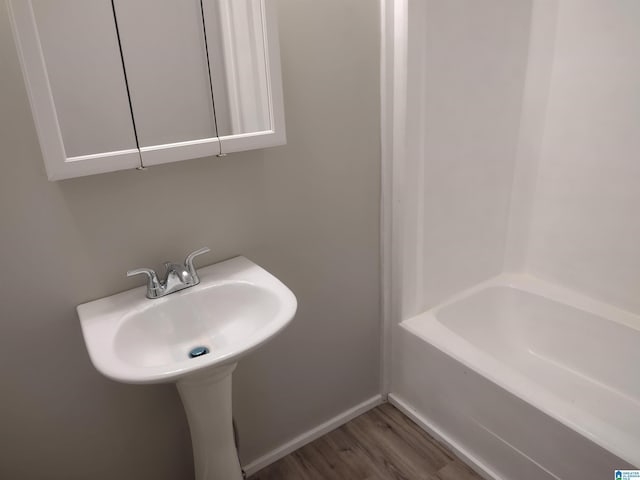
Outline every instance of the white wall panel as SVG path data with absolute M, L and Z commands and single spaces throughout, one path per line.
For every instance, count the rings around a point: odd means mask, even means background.
M 552 76 L 530 233 L 526 268 L 535 275 L 561 283 L 634 312 L 640 311 L 640 187 L 640 2 L 633 0 L 562 0 L 559 8 Z
M 462 289 L 502 271 L 508 215 L 526 68 L 531 10 L 531 2 L 454 0 L 450 1 L 409 2 L 408 103 L 407 133 L 408 155 L 402 195 L 407 203 L 418 205 L 404 220 L 409 236 L 405 247 L 411 252 L 405 261 L 416 261 L 416 283 L 405 287 L 415 290 L 415 311 L 431 306 Z

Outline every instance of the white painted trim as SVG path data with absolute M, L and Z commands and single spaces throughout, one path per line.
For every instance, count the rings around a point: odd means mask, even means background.
M 381 60 L 380 68 L 381 134 L 381 196 L 380 200 L 381 286 L 381 327 L 380 350 L 380 387 L 382 395 L 386 396 L 390 390 L 391 338 L 391 327 L 392 323 L 390 303 L 391 277 L 391 173 L 393 140 L 392 135 L 392 114 L 393 104 L 392 79 L 393 59 L 392 55 L 393 41 L 393 29 L 390 23 L 393 17 L 389 0 L 380 0 L 381 36 L 380 50 Z
M 381 50 L 381 204 L 382 325 L 381 352 L 381 390 L 384 397 L 390 392 L 393 337 L 393 325 L 402 321 L 403 302 L 402 291 L 403 265 L 403 210 L 404 206 L 403 199 L 404 165 L 406 154 L 407 73 L 408 37 L 408 0 L 381 0 L 382 41 Z
M 271 139 L 272 145 L 286 144 L 285 117 L 279 40 L 278 20 L 276 8 L 274 0 L 268 0 L 263 2 L 264 20 L 264 39 L 267 77 L 271 122 L 271 131 L 274 135 Z
M 299 435 L 293 439 L 244 466 L 244 470 L 248 476 L 252 475 L 262 469 L 309 443 L 326 434 L 338 428 L 353 419 L 383 403 L 382 396 L 378 394 L 363 402 L 343 412 L 310 430 Z
M 134 155 L 138 158 L 138 149 L 128 149 L 124 150 L 114 151 L 109 152 L 69 157 L 65 160 L 68 162 L 75 162 L 86 161 L 111 157 L 120 157 L 130 155 Z
M 430 435 L 440 442 L 444 444 L 458 457 L 482 477 L 487 480 L 507 480 L 500 476 L 482 462 L 456 441 L 452 439 L 443 431 L 431 423 L 416 411 L 407 403 L 391 392 L 388 396 L 389 402 L 418 425 Z
M 207 138 L 167 144 L 147 146 L 140 149 L 140 153 L 142 161 L 142 165 L 146 167 L 190 159 L 212 156 L 218 154 L 220 150 L 218 137 Z
M 230 153 L 262 148 L 266 148 L 286 144 L 286 139 L 284 127 L 276 131 L 272 130 L 225 136 L 220 137 L 220 141 L 222 145 L 222 153 Z
M 138 168 L 140 165 L 140 153 L 136 148 L 126 150 L 107 152 L 71 157 L 66 159 L 61 167 L 54 170 L 48 170 L 48 180 L 54 181 L 108 172 Z
M 140 152 L 143 166 L 147 167 L 191 159 L 215 156 L 220 153 L 220 142 L 224 142 L 223 153 L 231 153 L 280 145 L 286 143 L 283 130 L 277 132 L 269 131 L 256 132 L 220 137 L 215 137 L 174 143 L 141 147 Z

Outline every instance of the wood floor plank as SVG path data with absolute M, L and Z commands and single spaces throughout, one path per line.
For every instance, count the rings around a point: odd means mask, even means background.
M 436 476 L 436 479 L 441 480 L 477 480 L 481 478 L 472 470 L 469 467 L 458 460 L 450 463 L 446 466 L 440 470 Z
M 449 458 L 439 458 L 434 454 L 427 454 L 429 449 L 425 441 L 418 445 L 414 445 L 403 436 L 405 428 L 398 428 L 396 424 L 387 420 L 378 409 L 374 409 L 367 415 L 363 415 L 346 426 L 360 427 L 367 440 L 371 443 L 370 448 L 378 448 L 380 456 L 385 457 L 395 465 L 401 472 L 405 472 L 413 479 L 427 479 L 449 462 Z M 360 441 L 364 440 L 358 437 Z
M 256 473 L 248 480 L 483 480 L 448 450 L 390 404 L 384 404 L 366 413 Z
M 385 403 L 375 410 L 388 421 L 393 423 L 399 429 L 400 429 L 405 440 L 419 450 L 424 451 L 431 461 L 435 464 L 445 465 L 455 459 L 454 455 L 450 452 L 446 446 L 439 442 L 429 435 L 420 427 L 409 418 L 389 403 Z
M 291 454 L 292 458 L 295 460 L 299 475 L 301 475 L 301 479 L 306 480 L 315 480 L 324 479 L 323 475 L 317 465 L 309 461 L 309 457 L 304 455 L 301 450 L 303 449 L 299 449 Z
M 409 419 L 391 405 L 386 404 L 372 411 L 371 417 L 385 423 L 387 427 L 395 433 L 400 443 L 410 448 L 422 457 L 424 461 L 430 465 L 434 472 L 440 469 L 454 459 L 453 455 L 441 444 L 427 434 Z
M 311 477 L 305 472 L 300 464 L 293 455 L 287 455 L 287 456 L 261 470 L 252 477 L 252 480 L 270 480 L 291 479 L 296 478 L 302 480 L 309 480 Z M 321 478 L 318 473 L 316 479 Z
M 396 468 L 384 455 L 378 455 L 377 451 L 372 452 L 362 441 L 362 439 L 354 437 L 348 430 L 348 426 L 344 426 L 339 429 L 331 433 L 338 445 L 340 449 L 344 450 L 348 449 L 353 456 L 353 460 L 357 462 L 361 469 L 364 476 L 356 478 L 371 480 L 387 480 L 404 479 L 403 473 Z
M 358 465 L 344 461 L 338 453 L 334 450 L 325 437 L 323 437 L 300 449 L 300 454 L 305 457 L 307 461 L 315 466 L 322 476 L 322 478 L 329 479 L 363 478 L 366 473 L 358 472 Z
M 346 435 L 342 429 L 337 429 L 325 436 L 327 446 L 329 450 L 325 453 L 328 455 L 332 452 L 336 456 L 343 462 L 352 466 L 351 478 L 368 479 L 379 478 L 381 473 L 369 460 L 366 454 L 358 442 L 354 442 Z

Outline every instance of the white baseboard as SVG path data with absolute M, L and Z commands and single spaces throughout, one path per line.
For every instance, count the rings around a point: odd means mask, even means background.
M 286 443 L 268 453 L 249 463 L 243 467 L 248 477 L 249 476 L 318 438 L 341 426 L 354 418 L 383 403 L 383 396 L 379 394 L 345 411 L 312 429 L 298 436 Z
M 422 428 L 434 438 L 444 444 L 459 458 L 486 480 L 504 480 L 494 472 L 457 442 L 449 437 L 446 433 L 436 427 L 404 401 L 391 392 L 388 396 L 388 401 Z

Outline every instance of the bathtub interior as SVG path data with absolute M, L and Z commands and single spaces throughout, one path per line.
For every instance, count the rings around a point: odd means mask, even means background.
M 521 289 L 512 285 L 495 285 L 482 290 L 459 301 L 435 310 L 434 314 L 439 322 L 487 353 L 529 373 L 560 370 L 570 375 L 582 378 L 597 386 L 611 390 L 627 397 L 636 404 L 640 403 L 640 381 L 634 373 L 640 364 L 640 331 L 606 318 Z

